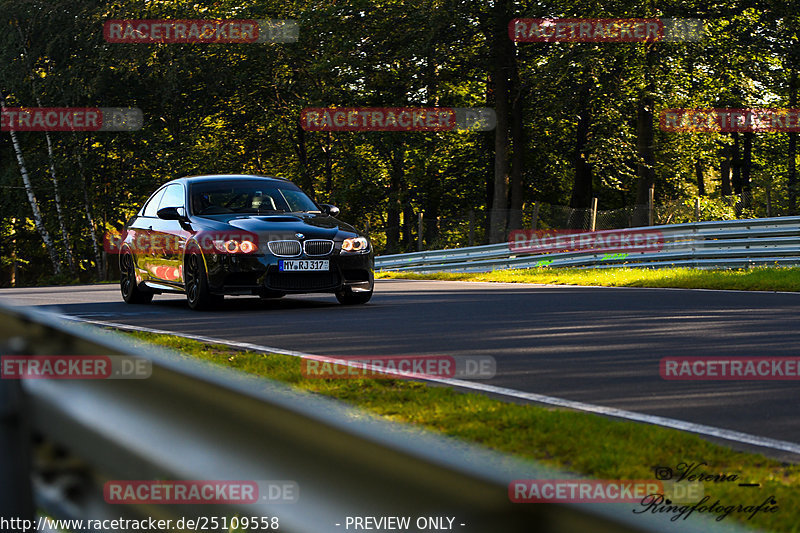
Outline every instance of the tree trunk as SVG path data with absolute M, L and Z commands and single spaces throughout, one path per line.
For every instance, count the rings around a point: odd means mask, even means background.
M 415 213 L 411 205 L 407 202 L 405 202 L 403 208 L 403 217 L 402 232 L 401 249 L 405 252 L 415 251 L 414 227 L 415 229 L 417 222 L 418 213 Z
M 325 161 L 325 180 L 326 202 L 330 201 L 332 193 L 332 140 L 331 133 L 327 131 L 326 138 Z
M 424 217 L 423 221 L 424 225 L 424 239 L 427 249 L 439 248 L 442 246 L 438 246 L 439 228 L 438 221 L 440 205 L 440 198 L 434 194 L 433 196 L 429 196 L 424 212 Z
M 85 212 L 92 241 L 92 248 L 95 260 L 98 281 L 104 281 L 103 268 L 94 221 L 92 215 L 88 193 L 88 184 L 80 152 L 77 155 L 77 161 L 79 169 L 83 191 L 84 205 Z M 91 146 L 90 142 L 87 146 Z
M 580 89 L 577 113 L 578 121 L 576 129 L 575 146 L 573 157 L 573 165 L 575 172 L 570 205 L 574 209 L 584 210 L 590 207 L 592 195 L 592 170 L 588 158 L 586 146 L 588 142 L 591 122 L 589 83 L 585 83 Z M 571 212 L 568 223 L 569 228 L 582 229 L 586 223 L 584 212 Z
M 509 18 L 508 11 L 508 0 L 496 0 L 494 6 L 494 30 L 492 43 L 495 66 L 494 73 L 494 89 L 496 120 L 494 182 L 490 229 L 490 243 L 498 243 L 504 241 L 505 237 L 508 205 L 507 196 L 509 161 L 509 141 L 508 130 L 509 100 L 508 81 L 509 77 L 508 50 L 512 45 L 508 36 L 507 27 Z
M 523 184 L 525 146 L 523 126 L 523 89 L 519 75 L 519 71 L 515 46 L 510 47 L 511 54 L 509 58 L 512 66 L 513 93 L 511 125 L 512 145 L 513 149 L 510 179 L 510 210 L 508 222 L 509 230 L 522 229 Z
M 400 248 L 400 231 L 401 193 L 403 173 L 403 159 L 404 155 L 402 149 L 391 152 L 389 156 L 390 170 L 390 188 L 388 196 L 386 235 L 387 240 L 386 247 L 386 253 L 397 253 Z
M 742 187 L 741 176 L 741 165 L 742 163 L 740 155 L 739 140 L 739 133 L 734 131 L 731 135 L 733 139 L 733 143 L 731 157 L 732 179 L 733 194 L 741 194 Z
M 750 207 L 751 203 L 751 191 L 752 145 L 754 134 L 751 132 L 746 132 L 744 135 L 743 157 L 741 175 L 741 180 L 742 198 L 741 202 L 743 207 Z
M 49 165 L 50 173 L 54 189 L 54 200 L 62 238 L 64 242 L 66 258 L 70 271 L 73 276 L 77 276 L 76 266 L 70 242 L 70 237 L 66 225 L 62 210 L 62 205 L 58 182 L 55 169 L 53 151 L 49 132 L 45 131 L 46 142 L 48 151 Z M 36 101 L 41 108 L 41 103 L 37 96 Z
M 702 160 L 697 159 L 694 166 L 699 196 L 704 196 L 706 195 L 704 179 L 704 172 Z
M 54 199 L 60 230 L 64 244 L 67 263 L 73 277 L 77 275 L 76 266 L 71 246 L 70 239 L 63 214 L 62 205 L 58 181 L 55 168 L 54 158 L 51 139 L 49 131 L 45 131 L 45 136 L 47 148 L 50 174 L 54 190 Z M 20 37 L 22 53 L 26 63 L 31 86 L 32 93 L 39 107 L 43 107 L 37 91 L 33 70 L 26 42 L 20 26 L 16 25 L 17 31 Z
M 797 169 L 796 165 L 797 145 L 797 132 L 788 132 L 788 181 L 787 185 L 788 191 L 788 211 L 791 216 L 797 214 Z M 791 72 L 790 79 L 789 108 L 795 109 L 797 107 L 798 95 L 798 75 L 796 67 L 793 66 Z
M 310 172 L 308 163 L 307 148 L 305 132 L 299 120 L 298 121 L 296 127 L 297 142 L 296 147 L 300 172 L 300 176 L 301 188 L 309 193 L 313 196 L 316 196 Z
M 487 135 L 481 135 L 480 142 L 485 156 L 484 160 L 485 168 L 484 173 L 485 177 L 485 204 L 486 208 L 481 219 L 481 226 L 483 229 L 483 235 L 482 244 L 489 244 L 491 232 L 491 209 L 493 204 L 494 190 L 494 140 L 493 136 Z M 494 108 L 493 77 L 491 73 L 487 76 L 486 91 L 486 105 L 490 108 Z
M 729 196 L 732 194 L 731 179 L 732 155 L 732 147 L 724 143 L 720 148 L 719 154 L 720 156 L 720 177 L 721 181 L 720 190 L 722 196 Z
M 649 205 L 650 197 L 650 191 L 655 185 L 654 120 L 654 99 L 655 85 L 653 80 L 652 69 L 655 62 L 655 49 L 652 43 L 647 45 L 645 60 L 645 69 L 646 85 L 637 105 L 637 117 L 636 121 L 637 139 L 637 154 L 639 160 L 637 164 L 637 186 L 636 205 Z M 649 221 L 647 210 L 638 209 L 635 225 L 647 225 Z
M 43 220 L 33 188 L 26 168 L 22 151 L 14 130 L 9 131 L 12 140 L 12 144 L 17 158 L 20 172 L 26 192 L 33 214 L 34 222 L 35 226 L 43 241 L 52 263 L 55 274 L 59 275 L 62 273 L 61 267 L 55 247 L 51 237 L 48 231 L 44 225 Z M 5 112 L 5 99 L 4 94 L 0 91 L 0 112 Z

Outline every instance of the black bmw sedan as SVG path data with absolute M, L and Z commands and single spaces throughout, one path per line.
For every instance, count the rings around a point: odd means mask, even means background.
M 122 298 L 128 303 L 150 303 L 154 294 L 180 292 L 185 293 L 191 309 L 211 308 L 227 295 L 253 294 L 265 298 L 278 298 L 290 293 L 334 293 L 341 304 L 364 304 L 371 298 L 373 290 L 373 251 L 367 236 L 335 218 L 339 211 L 335 206 L 316 203 L 290 181 L 279 178 L 244 175 L 212 175 L 187 177 L 170 181 L 157 190 L 124 228 L 119 248 Z

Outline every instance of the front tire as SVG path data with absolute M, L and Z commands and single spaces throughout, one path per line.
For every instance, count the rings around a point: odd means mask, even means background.
M 136 279 L 134 259 L 131 252 L 125 251 L 122 256 L 120 263 L 120 288 L 123 300 L 129 304 L 149 304 L 152 300 L 154 295 L 152 292 L 140 289 Z
M 348 287 L 344 287 L 343 289 L 335 293 L 336 297 L 340 304 L 345 305 L 358 305 L 367 303 L 371 298 L 374 290 L 354 292 Z
M 188 305 L 193 310 L 205 310 L 214 308 L 222 302 L 224 296 L 215 295 L 211 294 L 209 287 L 208 280 L 202 255 L 199 250 L 194 249 L 187 253 L 184 270 L 185 276 L 184 282 Z

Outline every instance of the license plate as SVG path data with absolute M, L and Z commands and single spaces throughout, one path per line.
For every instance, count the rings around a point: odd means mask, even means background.
M 279 271 L 329 271 L 329 260 L 279 260 Z

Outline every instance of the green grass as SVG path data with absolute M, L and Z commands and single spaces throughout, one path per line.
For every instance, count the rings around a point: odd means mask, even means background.
M 192 357 L 253 374 L 281 381 L 303 390 L 337 399 L 389 420 L 408 423 L 526 459 L 531 459 L 579 474 L 602 479 L 653 479 L 655 466 L 669 466 L 675 469 L 679 463 L 705 462 L 704 472 L 738 474 L 738 483 L 761 483 L 760 489 L 738 487 L 736 483 L 705 483 L 705 494 L 712 497 L 708 504 L 719 498 L 724 505 L 757 505 L 772 494 L 779 504 L 779 512 L 767 515 L 760 513 L 749 522 L 745 515 L 733 513 L 722 522 L 737 520 L 769 531 L 800 532 L 800 466 L 783 463 L 757 454 L 738 452 L 710 442 L 692 434 L 651 425 L 609 419 L 595 415 L 561 409 L 511 403 L 472 393 L 461 393 L 445 387 L 429 386 L 423 383 L 392 379 L 307 379 L 301 375 L 301 359 L 292 356 L 233 350 L 225 345 L 211 345 L 174 336 L 132 333 L 135 339 L 164 346 Z
M 382 272 L 375 275 L 376 279 L 426 279 L 460 281 L 479 281 L 598 286 L 726 289 L 754 291 L 800 291 L 800 268 L 759 267 L 750 269 L 708 270 L 682 268 L 660 269 L 642 269 L 624 268 L 602 269 L 559 269 L 545 268 L 514 270 L 500 270 L 484 273 L 447 273 L 419 274 L 407 272 Z

